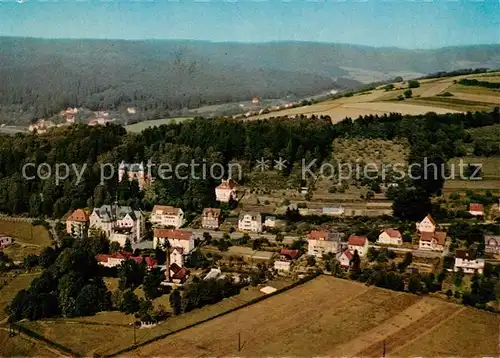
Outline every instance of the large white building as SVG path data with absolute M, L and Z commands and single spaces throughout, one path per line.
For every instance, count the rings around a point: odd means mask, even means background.
M 465 273 L 476 273 L 482 274 L 484 269 L 485 263 L 485 259 L 478 259 L 474 250 L 456 250 L 456 254 L 454 268 L 455 272 L 461 269 Z
M 333 233 L 326 231 L 311 231 L 308 237 L 308 255 L 314 256 L 320 258 L 325 254 L 330 253 L 337 255 L 341 250 L 341 233 Z
M 248 232 L 253 232 L 258 233 L 262 232 L 262 218 L 260 213 L 245 212 L 239 214 L 238 221 L 238 230 Z
M 151 223 L 157 226 L 169 227 L 173 227 L 177 229 L 184 225 L 185 221 L 183 209 L 169 206 L 154 205 L 150 218 Z
M 116 204 L 114 205 L 104 205 L 99 208 L 95 208 L 90 216 L 90 230 L 94 229 L 102 231 L 111 241 L 116 241 L 123 247 L 128 238 L 132 243 L 137 243 L 141 241 L 144 235 L 145 229 L 145 221 L 144 216 L 141 211 L 135 210 L 127 206 L 120 206 Z

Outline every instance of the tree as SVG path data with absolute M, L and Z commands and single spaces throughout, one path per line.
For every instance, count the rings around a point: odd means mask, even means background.
M 133 260 L 126 260 L 118 267 L 119 287 L 122 291 L 128 289 L 135 288 L 139 286 L 143 281 L 145 274 L 146 266 L 144 261 L 140 264 Z
M 276 242 L 281 244 L 284 240 L 284 235 L 282 233 L 278 233 L 277 235 L 276 233 L 275 240 Z
M 137 296 L 136 296 L 132 290 L 127 290 L 123 292 L 122 300 L 120 304 L 120 311 L 121 311 L 128 314 L 132 314 L 138 311 L 140 307 L 140 301 Z
M 179 315 L 181 312 L 181 295 L 179 290 L 178 289 L 174 289 L 170 295 L 169 299 L 173 314 L 175 315 Z
M 38 259 L 39 263 L 43 268 L 47 268 L 52 265 L 55 261 L 57 257 L 57 252 L 51 247 L 46 247 L 41 253 Z
M 414 80 L 409 80 L 408 83 L 408 87 L 411 88 L 416 88 L 420 87 L 420 83 L 418 81 Z
M 39 264 L 39 258 L 37 255 L 31 254 L 24 258 L 24 267 L 29 270 L 30 270 L 35 267 Z
M 121 251 L 121 246 L 118 242 L 114 241 L 112 241 L 109 246 L 109 252 L 111 253 L 115 253 Z
M 360 272 L 361 270 L 361 260 L 359 254 L 357 250 L 354 250 L 354 252 L 350 261 L 350 267 L 351 277 L 355 279 Z
M 408 284 L 408 291 L 415 294 L 421 291 L 422 288 L 420 278 L 418 275 L 413 274 L 412 276 L 411 274 Z
M 455 287 L 460 288 L 462 284 L 464 276 L 464 273 L 462 269 L 459 269 L 459 270 L 455 272 L 454 277 L 454 283 Z
M 125 242 L 124 249 L 124 251 L 132 253 L 133 251 L 130 239 L 127 238 Z
M 316 264 L 316 260 L 314 256 L 310 255 L 308 255 L 307 258 L 307 266 L 315 266 Z
M 165 278 L 164 274 L 160 268 L 153 268 L 147 273 L 143 283 L 143 289 L 146 299 L 153 299 L 158 297 L 162 295 L 161 283 Z
M 390 90 L 394 89 L 394 85 L 392 84 L 386 84 L 388 85 L 384 86 L 384 90 L 387 91 L 392 91 Z
M 404 94 L 405 98 L 411 98 L 412 96 L 412 90 L 408 89 L 406 90 L 405 90 L 403 94 Z

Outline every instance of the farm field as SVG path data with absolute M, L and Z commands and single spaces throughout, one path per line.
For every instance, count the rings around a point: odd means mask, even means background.
M 133 316 L 114 311 L 112 312 L 101 312 L 91 317 L 84 317 L 72 319 L 63 319 L 43 320 L 23 323 L 23 326 L 67 348 L 84 356 L 91 356 L 95 353 L 102 354 L 111 354 L 134 344 L 134 328 L 130 325 L 134 320 Z M 161 335 L 180 329 L 194 323 L 205 320 L 239 306 L 257 297 L 263 296 L 258 287 L 249 287 L 242 290 L 239 295 L 228 298 L 213 305 L 208 305 L 179 316 L 172 316 L 154 328 L 146 329 L 136 329 L 136 342 L 140 343 Z M 276 282 L 275 287 L 279 288 L 291 284 L 282 280 Z M 168 294 L 158 298 L 168 302 Z M 170 306 L 164 307 L 169 311 Z M 274 286 L 273 282 L 268 285 Z M 112 329 L 113 334 L 109 335 Z
M 189 117 L 179 117 L 175 118 L 168 118 L 153 120 L 144 121 L 125 126 L 125 129 L 129 132 L 139 133 L 140 132 L 147 128 L 158 126 L 165 124 L 177 123 L 188 119 L 192 119 Z
M 13 238 L 15 238 L 13 244 L 3 250 L 12 260 L 23 260 L 28 254 L 38 254 L 46 247 L 52 244 L 49 233 L 44 226 L 32 226 L 29 222 L 4 220 L 0 219 L 0 234 L 4 234 Z
M 371 287 L 358 283 L 325 276 L 321 276 L 312 281 L 258 303 L 144 346 L 130 352 L 134 356 L 148 356 L 167 351 L 173 356 L 355 356 L 378 357 L 382 355 L 383 340 L 386 342 L 386 354 L 397 356 L 414 356 L 418 355 L 435 356 L 496 356 L 500 321 L 497 315 L 467 308 L 434 298 L 422 297 Z M 238 333 L 241 334 L 242 350 L 238 352 Z M 465 323 L 470 316 L 474 323 L 471 327 Z
M 499 73 L 490 73 L 481 75 L 464 75 L 452 77 L 419 80 L 420 87 L 412 88 L 412 97 L 403 101 L 396 100 L 408 87 L 408 82 L 394 83 L 394 90 L 385 91 L 382 85 L 376 89 L 359 93 L 349 97 L 344 97 L 307 106 L 293 108 L 252 117 L 248 119 L 261 119 L 279 116 L 294 116 L 302 114 L 307 116 L 316 115 L 327 115 L 331 117 L 333 122 L 337 122 L 347 117 L 354 118 L 367 115 L 381 115 L 385 113 L 397 112 L 410 115 L 424 114 L 431 111 L 437 114 L 470 111 L 488 111 L 493 109 L 495 105 L 500 104 L 500 91 L 473 86 L 462 86 L 454 82 L 466 78 L 475 78 L 491 82 L 500 81 Z M 437 96 L 445 92 L 451 92 L 453 96 L 447 97 Z

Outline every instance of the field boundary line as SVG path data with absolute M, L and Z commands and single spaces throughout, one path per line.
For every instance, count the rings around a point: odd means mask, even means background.
M 406 342 L 402 345 L 398 347 L 396 351 L 392 353 L 396 353 L 411 343 L 412 343 L 426 335 L 433 332 L 443 324 L 464 311 L 468 308 L 465 307 L 461 307 L 445 319 L 440 321 L 440 322 L 435 325 L 430 329 L 417 335 L 417 336 L 410 340 Z
M 46 338 L 31 331 L 24 327 L 20 328 L 18 325 L 13 323 L 13 327 L 18 328 L 18 335 L 23 339 L 34 343 L 42 346 L 46 349 L 62 357 L 74 356 L 74 352 L 67 348 L 54 342 L 52 342 Z M 0 331 L 1 330 L 9 332 L 9 330 L 5 327 L 0 327 Z M 33 333 L 29 335 L 26 331 Z M 35 337 L 37 334 L 40 338 Z
M 141 343 L 127 347 L 116 352 L 110 354 L 102 355 L 102 357 L 115 357 L 122 354 L 147 345 L 172 335 L 213 320 L 262 301 L 294 288 L 311 281 L 322 274 L 317 272 L 312 275 L 298 281 L 286 287 L 280 289 L 272 293 L 262 296 L 253 299 L 239 306 L 233 308 L 226 311 L 213 316 L 194 323 L 188 325 L 184 327 L 165 333 Z

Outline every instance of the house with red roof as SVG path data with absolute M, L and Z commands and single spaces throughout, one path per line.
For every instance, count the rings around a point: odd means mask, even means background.
M 447 235 L 446 232 L 440 231 L 436 231 L 434 232 L 420 232 L 419 243 L 419 249 L 422 250 L 440 251 L 444 251 L 446 239 Z
M 392 228 L 388 228 L 383 231 L 379 236 L 377 242 L 381 244 L 394 245 L 398 245 L 398 246 L 402 244 L 402 236 L 399 230 L 394 229 Z
M 472 215 L 475 216 L 484 216 L 484 208 L 482 204 L 474 203 L 470 203 L 468 212 Z
M 292 262 L 300 256 L 300 254 L 299 250 L 281 249 L 279 253 L 280 257 L 276 260 L 274 264 L 274 268 L 279 271 L 283 271 L 287 272 L 290 271 L 290 267 Z
M 86 210 L 82 209 L 77 209 L 70 214 L 70 215 L 66 220 L 66 232 L 71 235 L 76 235 L 74 236 L 81 237 L 88 230 L 90 221 L 90 215 Z
M 309 233 L 308 238 L 308 255 L 313 256 L 320 258 L 325 254 L 332 253 L 336 255 L 340 252 L 341 248 L 341 240 L 342 234 L 336 232 L 324 231 L 320 231 L 314 230 Z
M 201 224 L 203 228 L 212 229 L 218 229 L 220 224 L 221 216 L 221 210 L 217 208 L 204 208 L 202 214 L 202 222 Z
M 175 264 L 170 265 L 170 276 L 171 282 L 172 282 L 178 285 L 182 285 L 189 277 L 190 272 L 187 268 L 183 267 L 180 266 L 174 263 Z
M 170 206 L 156 205 L 153 208 L 150 218 L 150 222 L 155 225 L 161 227 L 172 227 L 176 229 L 180 228 L 185 222 L 184 213 L 182 209 Z
M 356 249 L 357 251 L 359 256 L 362 257 L 367 253 L 368 249 L 369 242 L 367 237 L 363 236 L 351 235 L 348 240 L 348 248 L 353 254 Z
M 133 256 L 133 254 L 128 252 L 118 252 L 111 254 L 100 254 L 96 255 L 96 259 L 99 265 L 107 267 L 116 267 L 123 263 L 124 261 L 131 260 L 135 261 L 140 264 L 143 262 L 145 262 L 147 268 L 150 269 L 157 267 L 157 261 L 151 257 Z
M 195 247 L 195 235 L 190 231 L 171 229 L 154 229 L 153 232 L 154 242 L 153 240 L 153 245 L 155 249 L 167 241 L 169 242 L 171 248 L 178 247 L 183 249 L 185 254 L 189 254 Z
M 348 249 L 345 249 L 339 256 L 338 254 L 337 260 L 338 260 L 341 267 L 344 268 L 349 268 L 350 266 L 351 261 L 353 257 L 353 253 Z

